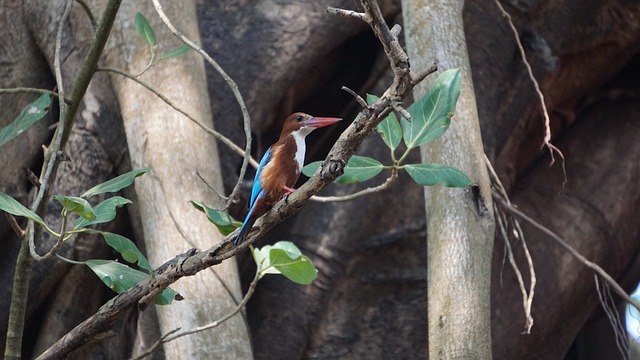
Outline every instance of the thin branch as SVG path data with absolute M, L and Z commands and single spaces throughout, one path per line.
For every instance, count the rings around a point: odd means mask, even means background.
M 9 315 L 5 348 L 5 359 L 20 359 L 22 350 L 22 343 L 28 294 L 28 285 L 32 263 L 29 252 L 30 246 L 34 241 L 35 235 L 33 220 L 29 220 L 27 224 L 28 231 L 22 240 L 16 263 Z M 31 210 L 43 213 L 41 205 L 45 199 L 48 192 L 49 182 L 55 175 L 58 153 L 63 142 L 64 121 L 68 113 L 67 104 L 64 97 L 64 90 L 60 66 L 60 53 L 63 30 L 69 13 L 73 4 L 73 0 L 68 0 L 66 4 L 58 25 L 54 50 L 54 70 L 58 87 L 60 114 L 60 126 L 56 132 L 53 148 L 49 151 L 45 151 L 45 159 L 44 166 L 47 170 L 42 172 L 40 181 L 41 185 L 31 206 Z
M 25 236 L 25 231 L 20 227 L 15 218 L 13 215 L 7 212 L 4 212 L 5 217 L 9 223 L 11 227 L 21 240 Z
M 25 87 L 15 87 L 17 88 L 0 89 L 0 94 L 23 93 L 48 94 L 57 98 L 64 97 L 61 93 L 53 91 L 46 89 L 33 88 Z M 69 103 L 71 99 L 65 98 L 65 103 Z
M 231 90 L 239 106 L 243 116 L 243 126 L 245 133 L 246 143 L 243 161 L 240 171 L 239 178 L 230 195 L 224 208 L 229 207 L 237 196 L 247 168 L 251 158 L 251 127 L 250 116 L 238 87 L 234 80 L 223 70 L 221 66 L 200 47 L 177 30 L 163 11 L 162 7 L 158 0 L 152 0 L 155 9 L 158 15 L 165 25 L 172 33 L 176 37 L 200 54 L 223 78 Z
M 412 75 L 412 84 L 415 85 L 421 82 L 428 76 L 434 73 L 438 70 L 437 64 L 434 63 L 433 65 L 424 71 L 417 75 Z
M 345 86 L 344 85 L 341 89 L 345 91 L 354 97 L 355 99 L 362 107 L 366 109 L 368 106 L 367 102 L 359 95 L 356 92 L 349 88 Z
M 521 56 L 521 59 L 527 70 L 528 75 L 534 86 L 536 92 L 539 98 L 544 118 L 545 134 L 543 142 L 543 146 L 547 146 L 552 160 L 551 163 L 555 162 L 554 155 L 554 151 L 560 156 L 563 161 L 563 169 L 564 167 L 564 155 L 558 148 L 551 143 L 551 137 L 550 120 L 544 96 L 534 75 L 531 67 L 526 57 L 526 53 L 522 44 L 517 30 L 510 15 L 503 7 L 499 0 L 494 0 L 502 15 L 506 18 L 511 29 L 514 35 L 515 40 Z
M 37 261 L 41 261 L 50 258 L 55 255 L 57 251 L 61 246 L 65 238 L 65 231 L 67 226 L 68 218 L 69 218 L 66 210 L 63 210 L 62 219 L 62 223 L 60 232 L 57 240 L 55 244 L 51 248 L 48 252 L 41 256 L 37 253 L 34 242 L 31 242 L 34 238 L 30 237 L 30 245 L 29 243 L 30 255 Z
M 640 303 L 629 296 L 615 280 L 598 265 L 590 261 L 583 256 L 564 240 L 556 234 L 527 215 L 514 206 L 503 199 L 494 192 L 494 199 L 495 199 L 511 212 L 540 230 L 552 239 L 579 261 L 602 277 L 613 289 L 616 294 L 640 311 Z
M 600 280 L 597 274 L 594 274 L 594 280 L 599 300 L 608 319 L 613 329 L 616 344 L 621 354 L 623 360 L 629 360 L 630 356 L 630 351 L 627 333 L 621 320 L 618 313 L 616 304 L 611 295 L 610 289 L 607 283 L 603 281 L 603 289 L 600 289 Z
M 532 257 L 529 250 L 522 230 L 518 221 L 511 216 L 513 228 L 517 239 L 522 240 L 523 250 L 527 260 L 530 278 L 530 282 L 528 292 L 525 286 L 521 272 L 516 263 L 511 246 L 507 228 L 508 228 L 506 215 L 500 209 L 496 203 L 494 203 L 494 210 L 496 221 L 501 231 L 509 261 L 516 275 L 522 295 L 523 306 L 525 315 L 525 325 L 523 333 L 529 334 L 533 324 L 533 319 L 531 312 L 537 280 Z M 504 201 L 511 205 L 511 203 L 505 189 L 487 156 L 485 155 L 485 160 L 492 185 L 492 189 L 495 193 L 494 197 L 499 196 Z
M 159 91 L 149 84 L 131 74 L 119 69 L 110 67 L 99 67 L 96 71 L 111 72 L 123 76 L 135 82 L 154 94 L 169 106 L 186 117 L 200 127 L 206 132 L 228 147 L 232 151 L 241 156 L 245 156 L 245 151 L 228 138 L 211 128 L 199 120 L 195 118 L 179 107 L 173 102 Z M 259 163 L 251 157 L 249 161 L 251 166 L 257 169 Z
M 172 341 L 181 337 L 208 330 L 218 326 L 231 318 L 240 312 L 246 305 L 253 294 L 260 277 L 260 273 L 257 268 L 255 275 L 245 295 L 239 304 L 229 313 L 217 320 L 206 325 L 175 334 L 180 328 L 175 329 L 164 335 L 157 341 L 146 351 L 131 360 L 139 360 L 151 354 L 156 348 L 165 343 Z
M 69 0 L 60 19 L 56 39 L 54 59 L 54 70 L 58 87 L 60 111 L 60 123 L 56 130 L 51 146 L 45 150 L 44 162 L 40 180 L 40 186 L 31 205 L 31 210 L 39 214 L 44 213 L 44 204 L 49 195 L 51 184 L 55 179 L 59 163 L 58 158 L 63 152 L 73 124 L 77 110 L 89 84 L 109 34 L 120 4 L 121 0 L 109 0 L 106 6 L 94 40 L 91 44 L 73 85 L 68 106 L 65 100 L 62 76 L 60 65 L 60 53 L 62 33 L 73 2 Z M 5 359 L 19 359 L 21 355 L 21 348 L 29 280 L 32 262 L 29 249 L 29 245 L 40 231 L 35 229 L 33 220 L 29 220 L 27 224 L 27 231 L 20 248 L 16 262 L 10 308 L 5 353 Z
M 375 187 L 369 188 L 363 190 L 349 195 L 343 196 L 319 196 L 315 195 L 310 199 L 319 202 L 341 202 L 353 200 L 360 197 L 383 191 L 391 187 L 392 184 L 394 183 L 398 176 L 398 171 L 394 168 L 391 175 L 387 178 L 385 182 Z
M 328 7 L 327 10 L 328 13 L 342 16 L 347 17 L 351 17 L 365 21 L 365 13 L 358 12 L 351 10 L 339 9 L 341 8 Z
M 266 214 L 259 221 L 259 230 L 251 233 L 247 240 L 237 247 L 232 244 L 234 234 L 228 235 L 224 240 L 205 251 L 195 254 L 191 252 L 180 255 L 161 266 L 153 275 L 120 294 L 101 307 L 98 312 L 84 321 L 66 334 L 37 359 L 59 359 L 65 356 L 99 334 L 105 332 L 119 318 L 123 311 L 137 305 L 142 298 L 148 298 L 158 294 L 181 277 L 190 276 L 232 257 L 243 251 L 270 229 L 294 214 L 313 196 L 335 180 L 342 172 L 349 158 L 354 154 L 361 143 L 392 110 L 391 105 L 392 98 L 402 98 L 411 93 L 413 87 L 407 55 L 399 45 L 398 39 L 390 31 L 382 17 L 376 0 L 361 0 L 366 13 L 380 13 L 379 17 L 372 15 L 371 25 L 374 32 L 383 45 L 394 74 L 394 80 L 390 88 L 368 109 L 367 114 L 361 112 L 337 140 L 319 171 L 285 200 L 281 200 Z M 195 45 L 186 39 L 188 44 Z M 158 0 L 153 0 L 156 5 Z
M 85 12 L 91 24 L 94 29 L 97 27 L 97 22 L 87 3 L 83 0 L 75 0 L 83 9 Z

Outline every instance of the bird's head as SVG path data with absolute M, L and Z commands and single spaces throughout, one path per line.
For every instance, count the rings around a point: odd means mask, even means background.
M 290 134 L 296 132 L 303 136 L 307 135 L 315 129 L 330 125 L 342 120 L 341 118 L 323 117 L 315 117 L 301 112 L 297 112 L 288 116 L 283 125 L 281 136 Z

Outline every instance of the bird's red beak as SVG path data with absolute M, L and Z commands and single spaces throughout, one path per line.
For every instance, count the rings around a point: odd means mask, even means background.
M 341 118 L 321 117 L 312 117 L 302 123 L 306 126 L 310 126 L 315 128 L 319 128 L 327 126 L 333 124 L 342 120 Z

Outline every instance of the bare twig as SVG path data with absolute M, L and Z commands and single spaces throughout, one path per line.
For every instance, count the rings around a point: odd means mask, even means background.
M 48 94 L 54 96 L 58 98 L 63 97 L 63 94 L 53 91 L 46 89 L 33 88 L 23 87 L 18 87 L 14 88 L 0 89 L 0 94 L 21 93 L 27 93 Z M 67 104 L 71 101 L 68 99 L 64 99 Z
M 374 32 L 383 45 L 394 74 L 394 80 L 390 88 L 373 104 L 369 108 L 366 115 L 361 112 L 337 140 L 319 171 L 285 200 L 281 200 L 260 220 L 259 230 L 253 232 L 238 248 L 232 245 L 233 234 L 228 235 L 222 242 L 205 251 L 195 254 L 191 253 L 179 256 L 166 263 L 150 277 L 112 299 L 95 314 L 81 323 L 52 345 L 39 359 L 59 359 L 79 347 L 98 334 L 108 330 L 111 324 L 116 321 L 124 310 L 133 307 L 143 298 L 160 292 L 181 277 L 190 276 L 230 258 L 243 251 L 271 228 L 297 212 L 310 198 L 332 182 L 341 174 L 348 160 L 352 156 L 363 141 L 392 110 L 391 105 L 392 98 L 402 98 L 410 93 L 413 87 L 407 55 L 400 46 L 397 38 L 388 29 L 375 0 L 362 0 L 363 6 L 372 19 L 370 24 Z M 185 38 L 187 44 L 196 45 Z M 158 0 L 153 0 L 156 5 Z
M 616 294 L 640 311 L 640 303 L 629 296 L 615 280 L 598 265 L 590 261 L 583 256 L 564 240 L 556 234 L 527 215 L 514 206 L 497 195 L 495 199 L 511 212 L 540 230 L 552 239 L 579 261 L 599 275 L 611 286 Z
M 359 95 L 356 92 L 349 88 L 345 86 L 344 85 L 341 89 L 345 91 L 354 97 L 355 99 L 362 107 L 366 109 L 368 106 L 367 102 Z
M 67 210 L 63 210 L 62 219 L 62 223 L 60 232 L 58 238 L 56 242 L 50 249 L 47 253 L 41 256 L 37 252 L 33 241 L 33 237 L 28 238 L 30 242 L 29 247 L 31 256 L 37 261 L 41 261 L 49 258 L 55 255 L 57 251 L 61 246 L 65 237 L 65 232 L 68 220 L 68 215 L 66 211 Z
M 15 218 L 13 215 L 7 212 L 4 212 L 5 217 L 9 223 L 11 227 L 21 240 L 25 236 L 25 231 L 20 227 Z
M 619 316 L 616 304 L 611 295 L 609 285 L 605 282 L 603 282 L 601 290 L 600 280 L 597 274 L 594 274 L 594 280 L 599 300 L 608 319 L 613 329 L 616 344 L 621 354 L 623 360 L 630 360 L 630 348 L 627 333 Z
M 319 202 L 341 202 L 353 200 L 360 197 L 385 190 L 389 188 L 395 181 L 397 179 L 398 173 L 397 169 L 393 169 L 391 175 L 387 178 L 385 182 L 378 186 L 370 188 L 365 189 L 361 191 L 351 194 L 343 196 L 319 196 L 315 195 L 310 199 Z
M 119 69 L 110 67 L 99 67 L 96 71 L 111 72 L 123 76 L 139 84 L 155 95 L 172 108 L 186 117 L 230 149 L 237 154 L 241 156 L 245 156 L 245 151 L 228 138 L 213 129 L 209 127 L 201 121 L 195 118 L 179 107 L 175 103 L 165 96 L 162 93 L 146 82 L 138 78 L 131 74 Z M 258 162 L 250 157 L 249 162 L 251 166 L 257 169 L 258 165 Z
M 245 133 L 246 143 L 243 161 L 240 171 L 239 178 L 230 195 L 224 208 L 228 208 L 234 200 L 239 192 L 246 170 L 251 158 L 251 134 L 250 117 L 242 96 L 236 83 L 222 68 L 216 61 L 212 58 L 199 46 L 185 36 L 176 29 L 164 12 L 161 5 L 158 0 L 152 0 L 155 9 L 158 15 L 165 25 L 172 33 L 176 37 L 200 54 L 223 78 L 231 90 L 241 110 L 243 117 L 243 125 Z
M 438 70 L 437 64 L 434 63 L 432 66 L 419 74 L 410 76 L 412 77 L 412 84 L 415 85 L 421 82 L 428 76 L 434 73 Z
M 532 69 L 526 57 L 525 51 L 516 28 L 509 13 L 505 10 L 499 0 L 494 0 L 501 13 L 507 20 L 510 27 L 514 35 L 515 40 L 521 56 L 521 59 L 527 70 L 529 77 L 533 84 L 536 92 L 539 98 L 544 118 L 545 134 L 542 146 L 547 146 L 549 150 L 552 164 L 555 161 L 554 156 L 554 152 L 560 156 L 563 162 L 563 169 L 564 167 L 564 155 L 558 148 L 551 143 L 551 138 L 550 119 L 543 94 L 538 83 L 533 74 Z
M 510 242 L 510 237 L 508 234 L 507 215 L 503 213 L 494 201 L 494 209 L 496 221 L 500 229 L 505 245 L 507 257 L 516 275 L 522 296 L 523 305 L 525 316 L 525 322 L 524 333 L 529 334 L 533 323 L 533 319 L 531 312 L 537 280 L 532 257 L 530 253 L 523 233 L 519 223 L 516 219 L 511 218 L 514 231 L 517 239 L 521 240 L 525 256 L 527 260 L 530 278 L 529 290 L 525 288 L 523 277 L 514 257 Z M 509 204 L 511 203 L 505 189 L 502 184 L 490 161 L 485 154 L 485 161 L 491 181 L 494 194 L 494 198 L 498 197 Z
M 83 9 L 85 12 L 91 24 L 94 29 L 97 27 L 97 22 L 87 3 L 83 0 L 75 0 Z
M 366 15 L 365 13 L 358 12 L 351 10 L 339 9 L 341 8 L 328 7 L 327 10 L 328 13 L 347 17 L 351 17 L 356 18 L 362 20 L 364 20 Z
M 246 305 L 253 294 L 260 277 L 260 273 L 258 268 L 254 277 L 245 295 L 239 304 L 229 313 L 217 320 L 206 325 L 175 334 L 181 329 L 175 329 L 163 336 L 157 341 L 146 351 L 131 360 L 139 360 L 151 354 L 158 347 L 163 344 L 174 340 L 181 337 L 208 330 L 218 326 L 239 313 Z

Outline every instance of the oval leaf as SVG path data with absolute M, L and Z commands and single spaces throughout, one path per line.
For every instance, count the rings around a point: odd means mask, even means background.
M 61 203 L 65 209 L 72 212 L 77 214 L 81 217 L 87 220 L 92 221 L 96 219 L 96 215 L 90 204 L 85 199 L 78 197 L 57 195 L 52 198 Z
M 304 256 L 298 248 L 292 243 L 288 241 L 280 241 L 273 245 L 268 245 L 260 249 L 254 249 L 254 258 L 259 267 L 259 271 L 263 274 L 281 274 L 290 280 L 299 284 L 306 285 L 311 283 L 317 276 L 317 271 L 308 257 Z
M 395 113 L 391 112 L 387 117 L 378 124 L 376 129 L 381 136 L 386 145 L 392 150 L 395 150 L 399 145 L 402 138 L 402 129 L 396 117 Z M 367 103 L 371 105 L 376 102 L 379 98 L 375 95 L 367 94 Z
M 132 203 L 131 201 L 125 198 L 118 196 L 114 196 L 102 202 L 95 206 L 93 210 L 96 216 L 96 218 L 92 220 L 88 220 L 81 217 L 76 220 L 74 225 L 74 229 L 77 229 L 91 225 L 108 222 L 113 220 L 116 215 L 116 208 L 121 207 L 126 204 Z
M 131 185 L 137 177 L 141 176 L 151 170 L 148 168 L 134 170 L 118 176 L 101 184 L 95 186 L 87 191 L 80 196 L 86 198 L 103 193 L 116 192 L 122 189 Z
M 164 53 L 159 55 L 160 60 L 161 59 L 165 59 L 175 57 L 177 57 L 186 53 L 192 50 L 193 49 L 189 46 L 185 44 L 183 44 L 168 51 Z
M 242 223 L 236 220 L 225 212 L 213 209 L 200 202 L 190 201 L 191 204 L 197 209 L 205 213 L 210 222 L 212 222 L 224 236 L 228 235 L 234 231 L 234 230 L 242 225 Z
M 438 164 L 409 164 L 404 167 L 412 178 L 419 184 L 425 186 L 433 186 L 439 184 L 449 187 L 466 187 L 471 184 L 471 180 L 461 171 L 455 168 L 449 166 Z
M 0 191 L 0 210 L 4 211 L 13 215 L 25 217 L 41 225 L 45 225 L 43 219 L 38 215 L 25 207 L 16 200 L 10 196 Z
M 138 12 L 135 16 L 135 26 L 136 30 L 141 37 L 151 45 L 149 46 L 156 47 L 156 38 L 155 33 L 148 21 L 142 14 Z
M 115 261 L 105 260 L 87 260 L 85 263 L 107 286 L 117 293 L 121 293 L 131 288 L 141 281 L 149 277 L 149 275 L 137 270 L 131 268 Z M 182 298 L 177 292 L 167 287 L 155 300 L 155 303 L 161 305 L 169 304 L 174 300 L 179 300 Z
M 317 271 L 308 257 L 302 255 L 294 259 L 291 258 L 286 251 L 279 249 L 271 249 L 270 256 L 272 263 L 278 263 L 273 265 L 281 274 L 290 280 L 298 284 L 307 285 L 317 278 Z
M 100 232 L 104 238 L 106 243 L 115 250 L 122 255 L 125 260 L 133 264 L 137 263 L 142 268 L 150 272 L 153 271 L 146 257 L 142 254 L 133 242 L 127 238 L 118 234 L 107 232 Z
M 27 105 L 13 122 L 0 130 L 0 147 L 19 135 L 35 123 L 46 115 L 51 102 L 51 98 L 49 94 L 43 94 L 33 102 Z
M 455 110 L 456 103 L 460 93 L 461 81 L 459 69 L 450 69 L 440 74 L 433 85 L 425 96 L 408 108 L 412 121 L 402 118 L 402 127 L 404 140 L 408 148 L 413 148 L 434 140 L 440 136 L 448 129 L 450 122 Z
M 347 165 L 345 166 L 343 175 L 339 176 L 336 180 L 337 183 L 348 184 L 365 181 L 371 179 L 382 171 L 384 167 L 380 162 L 375 159 L 367 157 L 354 155 L 349 160 Z

